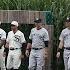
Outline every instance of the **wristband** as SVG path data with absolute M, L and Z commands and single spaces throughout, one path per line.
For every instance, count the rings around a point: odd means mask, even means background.
M 60 48 L 58 48 L 57 52 L 61 52 L 63 50 Z

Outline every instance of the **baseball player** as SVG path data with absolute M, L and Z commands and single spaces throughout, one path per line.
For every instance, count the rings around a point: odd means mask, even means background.
M 7 59 L 7 69 L 10 70 L 12 67 L 13 69 L 14 70 L 18 70 L 21 63 L 21 56 L 23 55 L 21 51 L 22 43 L 23 45 L 26 41 L 23 33 L 19 30 L 18 31 L 18 26 L 19 26 L 17 21 L 12 21 L 11 26 L 11 30 L 8 34 L 7 39 L 6 48 L 9 48 L 9 51 Z
M 59 38 L 60 41 L 58 50 L 57 54 L 57 58 L 61 57 L 60 56 L 60 52 L 62 51 L 62 48 L 64 48 L 64 55 L 63 53 L 64 57 L 63 55 L 64 60 L 65 70 L 70 70 L 70 18 L 67 18 L 66 22 L 66 26 L 68 26 L 64 29 L 63 29 Z
M 45 51 L 46 49 L 46 54 L 48 54 L 48 44 L 49 38 L 48 31 L 44 28 L 42 26 L 41 20 L 42 19 L 36 18 L 34 22 L 35 22 L 35 25 L 36 27 L 32 29 L 29 37 L 29 42 L 27 46 L 26 52 L 26 56 L 29 56 L 29 70 L 44 70 L 45 58 L 44 60 Z M 29 48 L 31 48 L 30 57 L 29 54 Z
M 6 39 L 6 32 L 4 30 L 0 28 L 0 69 L 2 70 L 6 70 L 5 64 L 5 60 L 4 51 L 4 47 Z M 1 27 L 1 23 L 0 21 L 0 25 Z

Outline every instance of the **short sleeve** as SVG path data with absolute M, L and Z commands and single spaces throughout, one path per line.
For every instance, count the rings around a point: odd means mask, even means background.
M 21 43 L 26 43 L 26 42 L 23 32 L 20 37 L 21 41 Z
M 30 39 L 32 40 L 32 30 L 31 30 L 29 38 Z
M 63 41 L 62 40 L 64 39 L 64 35 L 63 30 L 60 35 L 59 40 Z
M 45 30 L 44 35 L 44 41 L 49 41 L 49 35 L 47 30 Z
M 7 32 L 3 31 L 1 39 L 3 40 L 6 39 L 6 33 Z

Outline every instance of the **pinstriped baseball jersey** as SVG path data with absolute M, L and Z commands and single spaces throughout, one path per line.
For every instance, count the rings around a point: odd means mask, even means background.
M 63 29 L 59 38 L 59 40 L 63 40 L 64 42 L 64 47 L 70 47 L 70 30 L 68 28 L 64 28 L 66 29 Z
M 30 39 L 32 39 L 32 47 L 35 48 L 41 48 L 45 47 L 44 41 L 48 41 L 49 39 L 48 31 L 44 28 L 42 28 L 39 30 L 36 29 L 38 28 L 33 28 L 31 31 L 29 38 Z
M 18 30 L 14 35 L 13 31 L 10 31 L 8 34 L 7 38 L 7 42 L 9 42 L 9 47 L 15 48 L 19 48 L 23 46 L 21 45 L 26 42 L 24 35 L 21 31 Z

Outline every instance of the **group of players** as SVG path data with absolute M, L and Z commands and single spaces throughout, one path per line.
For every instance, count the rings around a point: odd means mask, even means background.
M 0 69 L 3 70 L 7 70 L 5 69 L 10 70 L 12 69 L 13 70 L 19 70 L 19 69 L 21 62 L 21 58 L 24 58 L 23 47 L 25 45 L 26 41 L 23 33 L 18 29 L 19 25 L 17 21 L 12 21 L 11 24 L 11 30 L 12 31 L 8 32 L 7 39 L 6 36 L 6 32 L 2 29 L 0 27 Z M 45 59 L 45 55 L 48 56 L 48 46 L 49 38 L 48 31 L 44 28 L 42 26 L 42 22 L 41 24 L 42 19 L 36 18 L 34 21 L 36 27 L 31 29 L 31 31 L 28 42 L 26 47 L 26 51 L 25 53 L 28 58 L 29 56 L 29 64 L 28 69 L 31 70 L 44 70 Z M 5 59 L 7 54 L 6 53 L 7 48 L 9 50 L 7 58 L 7 63 L 5 66 Z M 29 49 L 31 49 L 31 52 L 29 52 Z M 0 25 L 1 27 L 1 23 Z
M 28 42 L 26 47 L 26 51 L 23 55 L 23 46 L 25 45 L 26 41 L 23 33 L 18 29 L 19 25 L 17 21 L 12 21 L 11 24 L 11 30 L 12 31 L 8 32 L 7 39 L 6 36 L 6 32 L 2 29 L 0 27 L 0 69 L 3 70 L 7 70 L 5 69 L 9 70 L 13 69 L 14 70 L 19 70 L 19 69 L 21 62 L 21 58 L 24 58 L 24 55 L 25 53 L 28 58 L 29 56 L 29 64 L 28 69 L 31 70 L 44 70 L 45 68 L 44 69 L 45 59 L 45 54 L 48 58 L 48 50 L 49 36 L 48 32 L 44 27 L 43 29 L 42 22 L 41 23 L 42 19 L 36 18 L 34 21 L 36 27 L 31 29 L 31 30 Z M 66 28 L 62 30 L 62 31 L 59 38 L 60 41 L 56 57 L 59 58 L 63 47 L 64 51 L 64 55 L 63 53 L 64 57 L 63 55 L 64 60 L 65 70 L 70 70 L 70 18 L 67 18 L 65 22 Z M 6 55 L 6 50 L 9 49 L 7 60 L 7 63 L 5 67 L 5 58 L 7 54 Z M 30 53 L 29 50 L 29 49 L 31 49 Z M 1 27 L 1 23 L 0 25 Z

